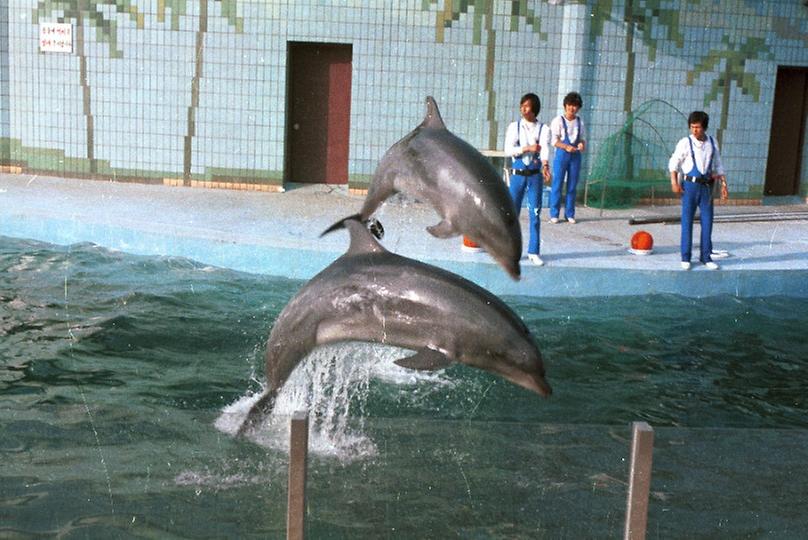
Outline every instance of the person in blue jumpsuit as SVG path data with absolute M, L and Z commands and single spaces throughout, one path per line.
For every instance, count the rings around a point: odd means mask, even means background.
M 583 121 L 577 114 L 583 104 L 581 96 L 576 92 L 569 92 L 563 100 L 564 113 L 554 118 L 550 125 L 551 137 L 551 145 L 556 148 L 554 156 L 551 191 L 549 204 L 550 218 L 550 223 L 558 223 L 559 219 L 562 191 L 562 186 L 566 178 L 565 218 L 571 224 L 576 224 L 575 209 L 576 190 L 580 175 L 582 155 L 586 147 Z
M 692 232 L 696 208 L 699 208 L 701 229 L 699 261 L 711 270 L 718 270 L 720 266 L 712 260 L 713 191 L 716 182 L 720 183 L 720 199 L 728 199 L 728 192 L 725 173 L 722 165 L 718 147 L 714 139 L 706 134 L 710 118 L 704 111 L 693 111 L 688 118 L 690 135 L 679 141 L 669 161 L 668 169 L 670 174 L 672 192 L 682 194 L 681 231 L 681 267 L 685 270 L 691 269 L 692 243 Z M 683 182 L 679 182 L 680 172 Z
M 542 106 L 537 94 L 527 93 L 520 100 L 520 109 L 521 119 L 510 124 L 506 132 L 504 152 L 511 157 L 509 181 L 509 189 L 518 216 L 526 192 L 529 217 L 528 259 L 535 265 L 541 266 L 545 263 L 540 256 L 540 214 L 542 203 L 542 185 L 550 179 L 549 164 L 549 147 L 550 141 L 549 128 L 538 121 L 537 117 Z

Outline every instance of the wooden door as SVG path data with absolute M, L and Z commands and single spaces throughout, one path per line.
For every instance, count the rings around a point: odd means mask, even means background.
M 348 180 L 352 54 L 352 45 L 290 42 L 288 49 L 288 69 L 287 101 L 288 111 L 286 132 L 287 150 L 286 155 L 285 180 L 291 182 L 345 184 Z
M 800 174 L 802 163 L 802 150 L 805 139 L 806 117 L 808 113 L 808 68 L 778 67 L 773 107 L 773 114 L 764 191 L 764 195 L 781 196 L 797 195 L 799 191 Z

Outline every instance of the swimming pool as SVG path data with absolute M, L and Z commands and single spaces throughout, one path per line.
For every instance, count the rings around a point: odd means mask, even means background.
M 647 420 L 656 430 L 649 538 L 766 536 L 795 538 L 808 528 L 802 502 L 808 497 L 808 419 L 804 385 L 808 372 L 805 299 L 714 297 L 697 300 L 674 295 L 573 298 L 505 297 L 534 333 L 543 352 L 554 396 L 547 401 L 486 373 L 458 365 L 437 375 L 417 376 L 389 365 L 398 352 L 366 346 L 336 346 L 311 357 L 287 400 L 295 407 L 308 387 L 322 390 L 308 399 L 317 429 L 309 473 L 307 526 L 312 537 L 377 538 L 381 536 L 502 538 L 613 537 L 622 534 L 630 421 Z M 7 535 L 234 537 L 284 537 L 287 459 L 283 450 L 233 438 L 215 427 L 229 406 L 259 388 L 266 334 L 276 316 L 303 281 L 234 272 L 177 257 L 140 257 L 79 243 L 66 247 L 0 237 L 0 531 Z

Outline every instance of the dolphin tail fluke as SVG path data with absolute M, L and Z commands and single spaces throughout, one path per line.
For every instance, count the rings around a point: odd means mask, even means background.
M 346 228 L 346 222 L 350 220 L 362 221 L 361 214 L 357 213 L 341 219 L 332 225 L 322 232 L 320 236 L 321 238 L 326 235 L 339 229 Z
M 252 407 L 246 416 L 244 421 L 237 431 L 237 436 L 243 436 L 248 432 L 254 429 L 264 419 L 269 415 L 274 407 L 277 391 L 267 391 Z

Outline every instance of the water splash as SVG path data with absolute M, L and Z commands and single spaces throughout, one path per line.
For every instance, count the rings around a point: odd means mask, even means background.
M 375 444 L 365 430 L 365 414 L 370 381 L 375 378 L 394 385 L 408 385 L 426 382 L 434 384 L 450 384 L 440 374 L 417 372 L 397 366 L 394 360 L 410 355 L 411 351 L 395 347 L 363 343 L 344 343 L 319 347 L 307 356 L 295 370 L 278 395 L 273 411 L 263 426 L 250 435 L 251 440 L 268 448 L 288 452 L 289 418 L 294 412 L 301 410 L 308 411 L 310 424 L 309 449 L 312 454 L 348 462 L 375 456 L 378 452 Z M 214 426 L 226 433 L 235 434 L 252 406 L 264 392 L 246 395 L 224 409 Z

